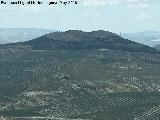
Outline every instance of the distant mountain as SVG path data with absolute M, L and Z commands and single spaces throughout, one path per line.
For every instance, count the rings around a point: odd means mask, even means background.
M 160 50 L 160 44 L 153 47 L 156 48 L 154 49 Z
M 9 43 L 22 42 L 29 40 L 31 40 L 41 36 L 45 34 L 47 34 L 51 32 L 54 32 L 54 30 L 42 29 L 26 28 L 0 28 L 0 44 L 5 44 Z
M 8 49 L 9 48 L 18 48 L 38 50 L 70 50 L 89 49 L 107 49 L 118 50 L 134 52 L 148 52 L 157 53 L 157 51 L 153 48 L 131 41 L 127 39 L 125 39 L 113 33 L 106 31 L 105 31 L 99 30 L 101 31 L 86 32 L 74 30 L 68 30 L 70 31 L 62 32 L 54 32 L 29 41 L 12 44 L 4 45 L 3 47 Z
M 57 120 L 155 120 L 160 117 L 160 80 L 159 82 L 160 74 L 159 75 L 160 67 L 160 53 L 155 49 L 123 38 L 113 33 L 106 31 L 100 31 L 86 32 L 74 30 L 63 32 L 54 32 L 40 37 L 33 40 L 17 43 L 8 44 L 4 45 L 0 45 L 0 115 L 2 119 L 6 119 L 7 116 L 14 120 L 48 120 L 52 119 Z
M 132 40 L 136 42 L 150 46 L 152 46 L 152 47 L 157 45 L 160 44 L 160 32 L 152 31 L 143 31 L 145 32 L 130 33 L 121 34 L 123 35 L 121 36 L 127 39 Z

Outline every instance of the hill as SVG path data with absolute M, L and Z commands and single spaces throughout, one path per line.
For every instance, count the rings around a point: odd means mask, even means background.
M 142 52 L 159 53 L 155 49 L 138 43 L 122 38 L 119 36 L 113 33 L 106 31 L 99 30 L 101 31 L 86 32 L 74 30 L 68 30 L 70 31 L 62 32 L 56 32 L 48 34 L 45 35 L 40 37 L 33 40 L 28 41 L 20 43 L 5 45 L 3 47 L 8 49 L 9 48 L 17 48 L 37 50 L 71 50 L 90 49 L 107 49 L 118 50 L 134 52 Z
M 160 54 L 155 49 L 124 39 L 113 33 L 105 31 L 95 31 L 91 32 L 75 31 L 67 31 L 65 32 L 61 32 L 51 33 L 30 41 L 12 44 L 2 45 L 0 47 L 0 116 L 9 117 L 15 119 L 39 119 L 43 118 L 71 120 L 75 119 L 90 120 L 132 120 L 136 119 L 143 120 L 152 120 L 160 118 L 160 96 L 159 90 L 160 82 L 159 84 L 160 73 L 159 75 L 160 67 Z

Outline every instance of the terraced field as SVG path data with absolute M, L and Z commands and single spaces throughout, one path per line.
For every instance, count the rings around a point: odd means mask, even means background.
M 159 107 L 160 103 L 159 92 L 159 80 L 160 76 L 158 72 L 160 69 L 160 59 L 158 54 L 140 53 L 132 53 L 121 51 L 114 51 L 105 49 L 107 50 L 70 50 L 66 51 L 60 50 L 47 50 L 41 51 L 37 50 L 25 51 L 1 51 L 1 55 L 0 59 L 1 63 L 1 80 L 1 101 L 0 115 L 14 117 L 23 117 L 38 116 L 45 117 L 47 116 L 55 118 L 87 119 L 114 120 L 114 119 L 127 120 L 136 118 L 142 120 L 146 119 L 146 120 L 159 115 Z

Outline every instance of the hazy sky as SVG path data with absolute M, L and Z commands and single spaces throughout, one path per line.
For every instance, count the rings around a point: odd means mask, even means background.
M 68 6 L 61 5 L 53 6 L 48 6 L 48 1 L 56 1 L 54 0 L 45 0 L 44 5 L 10 5 L 11 0 L 5 0 L 9 4 L 5 5 L 0 4 L 0 28 L 43 28 L 57 30 L 80 29 L 85 31 L 100 30 L 106 30 L 118 33 L 121 32 L 133 32 L 149 30 L 160 31 L 160 0 L 78 0 L 78 5 L 66 5 Z M 26 2 L 29 0 L 24 0 L 22 1 Z M 64 1 L 66 0 L 61 0 Z

